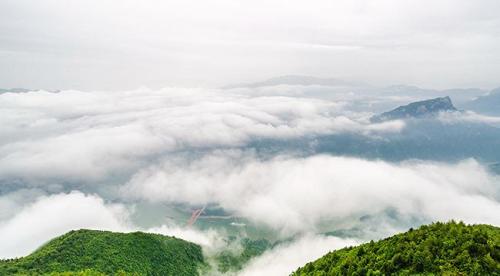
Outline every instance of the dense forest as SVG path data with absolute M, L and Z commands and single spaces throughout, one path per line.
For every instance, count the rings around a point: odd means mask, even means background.
M 321 258 L 298 269 L 293 275 L 389 275 L 393 274 L 402 275 L 427 274 L 450 275 L 500 275 L 500 228 L 487 225 L 469 225 L 452 221 L 448 223 L 437 223 L 422 226 L 416 230 L 411 229 L 405 233 L 399 234 L 377 242 L 370 242 L 359 246 L 346 248 L 331 252 Z
M 197 275 L 199 268 L 205 266 L 201 246 L 179 239 L 156 234 L 149 234 L 140 232 L 128 233 L 116 233 L 104 231 L 86 230 L 79 230 L 70 232 L 52 240 L 28 256 L 20 258 L 0 261 L 0 275 L 38 275 L 42 274 L 57 275 L 76 275 L 87 276 L 110 275 Z

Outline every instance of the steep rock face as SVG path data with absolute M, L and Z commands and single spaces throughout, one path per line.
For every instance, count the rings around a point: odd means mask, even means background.
M 392 120 L 410 118 L 429 117 L 437 115 L 440 112 L 449 112 L 458 111 L 454 106 L 449 96 L 415 102 L 411 103 L 407 105 L 398 107 L 395 109 L 372 117 L 371 120 L 373 122 L 380 122 Z

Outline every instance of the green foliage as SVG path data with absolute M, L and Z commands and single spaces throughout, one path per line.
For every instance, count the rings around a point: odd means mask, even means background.
M 252 258 L 261 255 L 265 251 L 272 247 L 268 240 L 263 239 L 257 240 L 243 239 L 241 242 L 242 249 L 241 253 L 237 253 L 229 251 L 229 250 L 221 252 L 215 256 L 218 272 L 238 271 Z
M 120 275 L 197 275 L 199 267 L 204 265 L 202 251 L 200 246 L 177 238 L 139 232 L 129 233 L 116 233 L 105 231 L 80 230 L 73 231 L 54 239 L 28 256 L 16 259 L 0 261 L 0 275 L 37 275 L 41 274 L 59 276 L 75 275 L 82 276 Z
M 367 243 L 356 247 L 350 247 L 331 252 L 321 258 L 298 269 L 293 275 L 403 275 L 426 274 L 449 275 L 500 275 L 500 228 L 487 225 L 466 225 L 462 222 L 458 223 L 453 221 L 448 223 L 439 223 L 423 226 L 416 230 L 411 229 L 405 233 L 396 235 L 380 241 Z
M 68 272 L 70 271 L 64 272 L 53 272 L 48 275 L 53 276 L 106 276 L 106 274 L 102 273 L 92 269 L 87 269 L 82 271 L 76 272 Z M 115 275 L 127 275 L 124 271 L 120 271 Z

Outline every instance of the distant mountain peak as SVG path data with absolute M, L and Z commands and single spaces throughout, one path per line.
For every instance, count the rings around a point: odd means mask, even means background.
M 251 83 L 247 83 L 231 85 L 222 87 L 226 89 L 237 88 L 254 88 L 270 86 L 283 85 L 300 85 L 307 86 L 311 85 L 334 86 L 362 86 L 367 85 L 359 82 L 352 82 L 334 78 L 322 78 L 310 76 L 302 75 L 284 75 L 257 82 Z
M 434 116 L 441 112 L 451 112 L 458 111 L 453 104 L 449 96 L 444 96 L 446 97 L 441 97 L 422 101 L 414 102 L 407 105 L 397 107 L 397 108 L 387 112 L 377 115 L 373 116 L 371 119 L 372 122 L 379 122 L 399 119 L 412 118 L 417 118 Z

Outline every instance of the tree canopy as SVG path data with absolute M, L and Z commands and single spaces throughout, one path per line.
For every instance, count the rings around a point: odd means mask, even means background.
M 317 260 L 307 264 L 292 274 L 296 276 L 303 275 L 389 275 L 394 274 L 401 275 L 428 274 L 451 275 L 500 275 L 500 228 L 487 225 L 469 225 L 452 221 L 448 223 L 434 223 L 430 225 L 425 225 L 416 230 L 411 229 L 407 232 L 390 237 L 376 242 L 372 241 L 355 247 L 350 247 L 331 252 Z
M 0 261 L 0 275 L 37 275 L 41 274 L 56 275 L 77 275 L 86 276 L 115 275 L 197 275 L 200 267 L 204 262 L 201 246 L 177 238 L 160 235 L 139 232 L 129 233 L 117 233 L 105 231 L 85 230 L 79 230 L 70 232 L 52 240 L 28 256 L 20 258 Z

